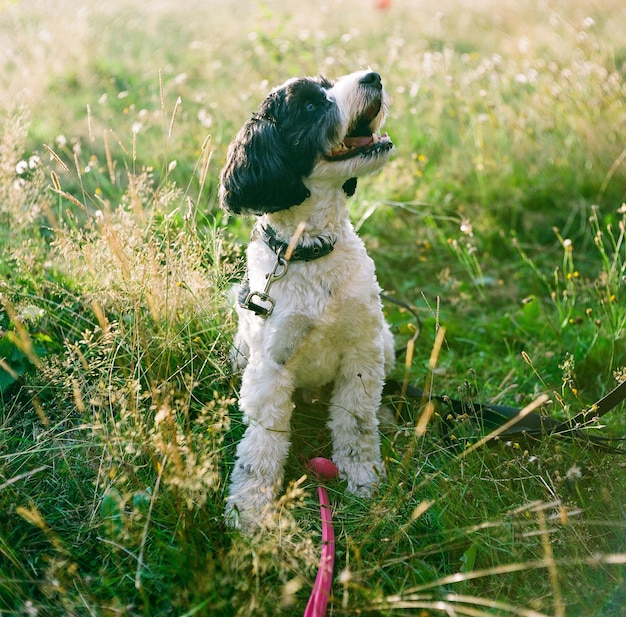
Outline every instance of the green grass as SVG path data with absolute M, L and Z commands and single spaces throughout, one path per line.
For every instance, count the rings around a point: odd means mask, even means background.
M 386 290 L 416 307 L 422 325 L 408 373 L 418 388 L 429 382 L 435 394 L 524 406 L 544 392 L 550 396 L 549 414 L 572 418 L 626 376 L 626 164 L 624 160 L 625 10 L 620 1 L 471 4 L 445 0 L 432 7 L 396 0 L 386 13 L 352 0 L 324 5 L 267 3 L 114 2 L 75 11 L 65 3 L 4 2 L 0 7 L 0 127 L 0 615 L 302 615 L 316 572 L 320 540 L 315 481 L 305 476 L 304 459 L 330 451 L 323 410 L 303 405 L 297 416 L 280 517 L 249 538 L 226 528 L 221 515 L 234 448 L 243 430 L 227 353 L 236 327 L 227 290 L 242 273 L 242 251 L 252 221 L 225 219 L 216 205 L 217 177 L 229 140 L 272 86 L 293 75 L 325 73 L 332 77 L 369 65 L 380 71 L 394 101 L 387 129 L 397 146 L 396 158 L 377 178 L 361 180 L 351 209 Z M 424 435 L 415 430 L 421 409 L 395 399 L 403 420 L 383 435 L 387 480 L 372 502 L 346 495 L 340 482 L 329 483 L 338 544 L 330 615 L 485 615 L 619 617 L 626 602 L 626 472 L 622 458 L 599 453 L 584 441 L 499 439 L 479 448 L 479 432 L 460 422 L 446 440 L 435 416 Z M 385 306 L 400 348 L 415 334 L 413 316 L 390 303 Z M 592 434 L 626 435 L 622 406 L 589 430 Z M 439 328 L 446 328 L 443 347 L 434 347 Z M 401 355 L 394 377 L 406 374 Z

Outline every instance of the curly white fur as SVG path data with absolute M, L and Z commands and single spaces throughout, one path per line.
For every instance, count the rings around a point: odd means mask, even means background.
M 239 399 L 248 427 L 237 449 L 236 463 L 231 475 L 226 511 L 244 526 L 253 524 L 275 497 L 283 479 L 283 468 L 289 449 L 293 390 L 333 383 L 328 425 L 333 435 L 333 459 L 350 492 L 366 497 L 385 474 L 381 460 L 377 417 L 385 375 L 393 363 L 393 339 L 383 315 L 374 264 L 350 222 L 343 185 L 350 179 L 377 171 L 389 158 L 391 146 L 378 150 L 366 151 L 342 160 L 329 160 L 319 151 L 311 172 L 302 180 L 309 194 L 301 203 L 261 215 L 256 225 L 269 226 L 287 243 L 303 221 L 305 226 L 299 241 L 305 247 L 323 235 L 334 239 L 334 251 L 314 261 L 290 261 L 286 275 L 273 283 L 270 292 L 276 306 L 267 318 L 238 306 L 239 327 L 234 347 L 234 360 L 244 368 Z M 380 128 L 386 114 L 387 98 L 382 87 L 371 88 L 372 72 L 361 71 L 339 79 L 334 86 L 323 89 L 334 110 L 335 124 L 328 148 L 340 147 L 354 123 L 365 111 L 379 108 L 374 117 L 367 117 L 372 134 Z M 278 256 L 259 235 L 255 233 L 247 249 L 248 282 L 250 290 L 263 291 Z M 228 209 L 228 199 L 223 188 L 223 202 Z M 281 88 L 288 90 L 293 79 Z

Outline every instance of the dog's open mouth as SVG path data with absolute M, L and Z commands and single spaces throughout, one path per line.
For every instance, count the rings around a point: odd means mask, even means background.
M 372 154 L 376 152 L 385 151 L 392 148 L 393 144 L 386 132 L 380 135 L 372 134 L 368 136 L 346 136 L 341 144 L 333 148 L 331 152 L 325 155 L 326 161 L 339 161 L 349 159 L 358 156 Z
M 393 147 L 393 143 L 387 133 L 379 134 L 372 131 L 372 126 L 373 120 L 378 114 L 380 110 L 380 101 L 366 109 L 348 131 L 339 144 L 335 145 L 330 152 L 325 154 L 324 157 L 327 161 L 339 161 L 349 159 L 357 156 L 361 156 L 389 150 Z

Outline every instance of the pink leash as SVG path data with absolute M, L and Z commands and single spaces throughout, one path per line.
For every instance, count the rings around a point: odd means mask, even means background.
M 329 498 L 325 487 L 321 484 L 318 488 L 322 527 L 322 545 L 319 568 L 309 601 L 304 613 L 304 617 L 325 617 L 327 605 L 330 595 L 335 554 L 335 540 Z M 338 468 L 329 460 L 321 457 L 311 459 L 307 467 L 322 479 L 331 479 L 338 476 Z

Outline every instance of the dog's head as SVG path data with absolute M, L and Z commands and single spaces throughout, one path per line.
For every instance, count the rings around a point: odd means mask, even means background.
M 220 200 L 222 207 L 231 212 L 260 214 L 280 211 L 301 203 L 311 195 L 306 181 L 321 177 L 336 182 L 350 196 L 356 188 L 356 177 L 375 172 L 389 159 L 393 144 L 387 135 L 379 133 L 387 112 L 388 99 L 379 74 L 372 71 L 361 71 L 339 78 L 334 84 L 324 77 L 291 79 L 271 92 L 251 119 L 247 121 L 229 147 L 226 162 L 220 177 Z

